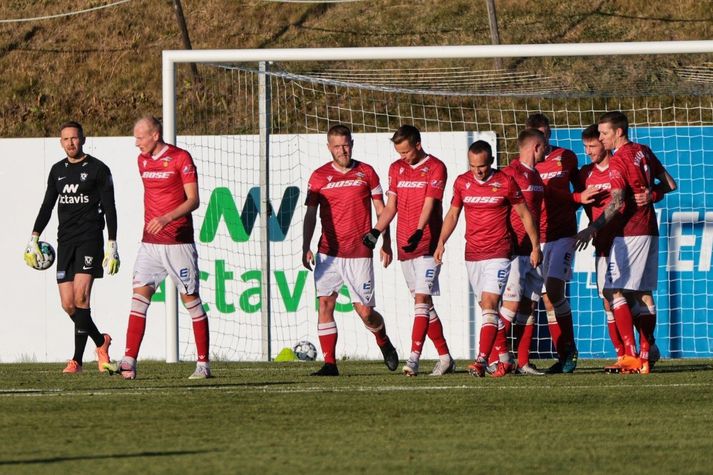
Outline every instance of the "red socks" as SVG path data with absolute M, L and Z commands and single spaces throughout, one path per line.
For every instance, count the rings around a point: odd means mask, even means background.
M 318 335 L 325 363 L 330 364 L 336 364 L 336 356 L 335 354 L 338 335 L 336 322 L 331 322 L 327 323 L 318 323 Z

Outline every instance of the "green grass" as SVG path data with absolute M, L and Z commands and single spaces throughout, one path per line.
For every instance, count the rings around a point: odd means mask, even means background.
M 138 380 L 130 381 L 97 373 L 90 364 L 83 375 L 64 376 L 59 364 L 1 364 L 0 473 L 78 473 L 82 471 L 113 473 L 287 473 L 367 473 L 645 473 L 708 473 L 713 462 L 709 435 L 713 420 L 713 368 L 710 361 L 690 360 L 661 363 L 656 374 L 623 376 L 600 373 L 602 361 L 585 361 L 575 375 L 474 379 L 463 371 L 441 378 L 409 378 L 390 373 L 378 362 L 342 362 L 340 378 L 315 378 L 307 376 L 318 364 L 215 363 L 213 380 L 188 381 L 191 364 L 141 363 Z

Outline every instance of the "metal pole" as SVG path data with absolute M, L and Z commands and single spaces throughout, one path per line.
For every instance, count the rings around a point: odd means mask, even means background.
M 498 45 L 500 44 L 498 27 L 497 22 L 495 6 L 494 0 L 486 0 L 489 22 L 491 38 L 491 43 L 494 45 Z M 499 70 L 502 69 L 502 58 L 496 56 L 494 59 L 495 68 Z
M 173 0 L 178 25 L 182 36 L 184 47 L 186 49 L 191 50 L 192 46 L 185 18 L 180 0 Z M 195 63 L 191 63 L 190 67 L 194 82 L 199 83 L 201 82 L 197 67 Z
M 163 112 L 163 140 L 167 143 L 174 145 L 176 144 L 175 106 L 176 99 L 175 88 L 175 64 L 170 60 L 169 56 L 164 51 L 163 56 L 162 70 Z M 165 327 L 166 343 L 166 363 L 174 363 L 178 362 L 178 294 L 177 289 L 169 277 L 165 283 L 165 309 L 166 323 Z
M 259 130 L 260 144 L 259 151 L 260 173 L 259 183 L 260 189 L 260 239 L 262 260 L 261 264 L 262 274 L 261 290 L 262 352 L 262 359 L 268 362 L 271 358 L 271 274 L 269 228 L 269 209 L 270 197 L 269 190 L 270 126 L 271 122 L 270 113 L 271 94 L 270 85 L 270 79 L 267 74 L 269 67 L 267 62 L 263 61 L 259 63 L 259 82 L 258 86 L 259 98 Z

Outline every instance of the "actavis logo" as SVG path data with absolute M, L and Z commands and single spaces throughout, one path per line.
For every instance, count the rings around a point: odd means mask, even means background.
M 260 193 L 259 187 L 251 188 L 244 202 L 242 213 L 238 212 L 235 200 L 230 190 L 224 187 L 218 187 L 212 191 L 203 223 L 201 227 L 199 238 L 201 242 L 212 242 L 215 238 L 219 224 L 223 219 L 233 242 L 248 242 L 259 213 Z M 290 186 L 285 189 L 279 209 L 276 215 L 271 203 L 268 203 L 269 220 L 268 225 L 269 240 L 277 242 L 285 240 L 298 201 L 300 192 L 298 187 Z

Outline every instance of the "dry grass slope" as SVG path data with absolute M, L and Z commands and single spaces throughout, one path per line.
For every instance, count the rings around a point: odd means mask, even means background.
M 0 24 L 0 137 L 52 136 L 59 122 L 71 118 L 84 122 L 91 135 L 125 135 L 137 115 L 161 112 L 161 50 L 183 47 L 171 0 L 132 0 L 127 3 L 85 14 L 46 20 Z M 488 44 L 490 38 L 484 1 L 458 0 L 369 0 L 337 4 L 280 3 L 254 0 L 182 0 L 194 48 L 351 47 L 355 46 Z M 637 0 L 625 1 L 601 0 L 584 4 L 580 2 L 497 0 L 501 42 L 506 43 L 539 43 L 709 39 L 713 30 L 713 16 L 706 3 L 693 0 L 670 2 Z M 0 3 L 0 19 L 25 18 L 80 10 L 108 3 L 95 0 L 12 0 Z M 554 60 L 543 63 L 514 58 L 503 63 L 508 70 L 537 70 L 575 80 L 590 73 L 593 66 L 583 59 L 565 66 Z M 637 75 L 651 69 L 651 64 L 639 64 L 625 73 L 637 80 Z M 681 60 L 668 57 L 656 59 L 674 68 Z M 182 86 L 187 89 L 194 87 L 187 76 Z M 476 67 L 491 68 L 492 64 L 479 62 Z M 603 77 L 604 83 L 619 79 Z M 608 70 L 597 64 L 599 73 Z

